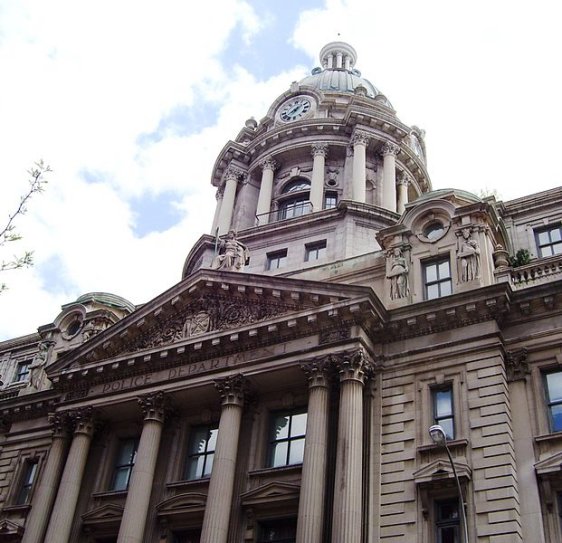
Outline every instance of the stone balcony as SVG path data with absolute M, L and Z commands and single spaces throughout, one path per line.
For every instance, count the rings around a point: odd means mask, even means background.
M 526 265 L 515 268 L 506 268 L 496 271 L 496 280 L 499 282 L 509 282 L 513 289 L 517 290 L 562 279 L 562 254 L 549 257 L 537 259 Z

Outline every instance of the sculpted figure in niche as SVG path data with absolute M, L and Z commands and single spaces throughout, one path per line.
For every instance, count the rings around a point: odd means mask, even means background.
M 408 268 L 406 260 L 400 248 L 396 247 L 389 255 L 393 255 L 391 257 L 390 269 L 386 277 L 390 280 L 390 298 L 393 300 L 404 298 L 408 295 L 409 290 L 408 285 Z
M 29 368 L 30 372 L 30 380 L 29 382 L 30 386 L 37 390 L 39 390 L 41 386 L 42 376 L 42 370 L 46 363 L 48 357 L 50 346 L 49 342 L 44 341 L 38 344 L 38 352 L 35 356 Z
M 459 247 L 457 255 L 459 263 L 459 278 L 460 282 L 466 282 L 471 281 L 480 277 L 480 249 L 477 241 L 471 237 L 471 229 L 467 227 L 462 229 L 462 236 L 459 241 Z
M 221 240 L 219 246 L 219 254 L 215 257 L 212 268 L 227 270 L 228 271 L 241 271 L 249 257 L 249 250 L 245 245 L 237 240 L 235 232 L 232 230 L 229 231 L 225 240 Z

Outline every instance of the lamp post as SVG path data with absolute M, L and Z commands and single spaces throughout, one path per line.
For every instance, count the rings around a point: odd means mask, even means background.
M 443 446 L 446 450 L 453 473 L 456 483 L 458 491 L 460 515 L 461 515 L 461 523 L 464 543 L 469 543 L 467 520 L 466 513 L 465 504 L 459 478 L 449 449 L 447 443 L 447 437 L 445 432 L 441 425 L 432 425 L 429 429 L 429 433 L 432 440 L 436 445 Z

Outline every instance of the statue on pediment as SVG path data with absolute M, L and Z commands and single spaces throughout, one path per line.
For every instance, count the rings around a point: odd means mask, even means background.
M 459 238 L 459 246 L 457 256 L 459 263 L 459 282 L 466 282 L 481 278 L 480 277 L 480 248 L 477 241 L 472 238 L 472 233 L 471 228 L 466 227 L 461 230 L 462 235 Z
M 236 239 L 236 233 L 232 230 L 228 232 L 225 240 L 221 240 L 218 247 L 219 251 L 213 262 L 212 268 L 229 271 L 241 271 L 249 257 L 249 251 L 246 245 L 245 245 Z

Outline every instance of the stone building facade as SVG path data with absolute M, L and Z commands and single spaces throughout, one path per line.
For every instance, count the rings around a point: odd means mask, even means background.
M 186 258 L 180 283 L 139 307 L 109 293 L 89 293 L 64 306 L 52 324 L 40 326 L 35 334 L 0 342 L 0 537 L 2 541 L 61 543 L 290 543 L 461 542 L 458 493 L 446 451 L 432 442 L 427 429 L 435 423 L 443 426 L 465 500 L 470 540 L 481 543 L 554 543 L 562 540 L 562 187 L 503 203 L 454 189 L 433 191 L 427 169 L 423 130 L 402 124 L 388 99 L 355 68 L 356 52 L 350 45 L 336 41 L 321 49 L 321 65 L 279 97 L 259 122 L 250 118 L 234 140 L 224 145 L 213 168 L 212 183 L 217 189 L 217 206 L 210 235 L 203 235 Z

